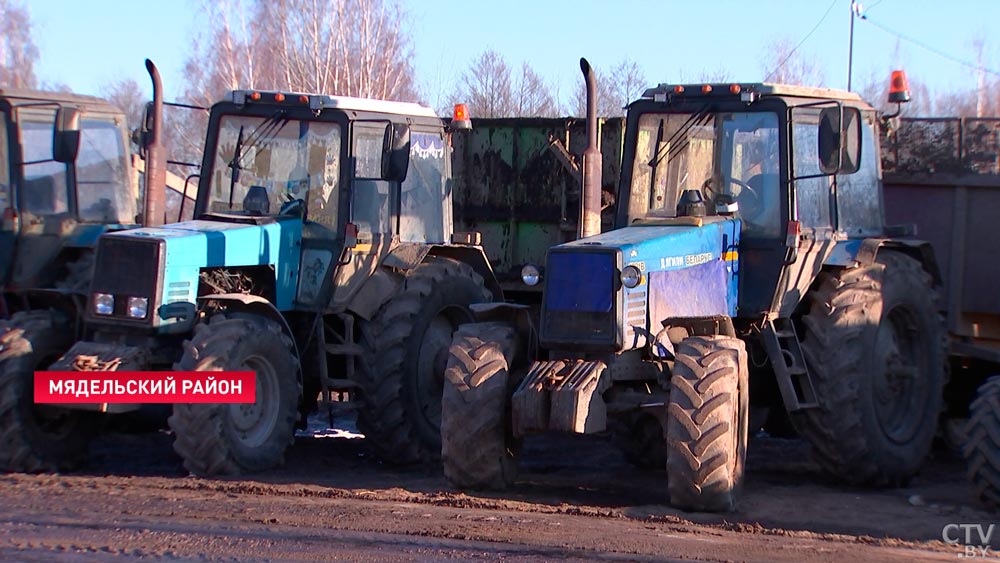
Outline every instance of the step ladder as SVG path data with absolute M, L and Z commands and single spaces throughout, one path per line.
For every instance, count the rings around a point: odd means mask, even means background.
M 766 321 L 761 332 L 767 353 L 779 387 L 786 409 L 791 412 L 819 406 L 817 395 L 808 372 L 794 324 L 791 319 L 779 318 Z

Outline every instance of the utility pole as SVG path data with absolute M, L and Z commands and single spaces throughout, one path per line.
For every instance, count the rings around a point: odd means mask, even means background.
M 850 24 L 849 51 L 848 64 L 848 73 L 847 90 L 850 91 L 852 86 L 852 75 L 853 53 L 854 25 L 856 15 L 861 13 L 862 5 L 854 0 L 851 0 L 850 17 L 851 15 Z

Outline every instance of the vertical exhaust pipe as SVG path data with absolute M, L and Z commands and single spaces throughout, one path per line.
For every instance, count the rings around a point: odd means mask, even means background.
M 161 226 L 164 222 L 166 202 L 165 184 L 166 180 L 166 158 L 162 143 L 163 99 L 162 84 L 159 72 L 151 60 L 146 59 L 145 64 L 151 78 L 153 86 L 153 93 L 152 114 L 146 116 L 147 122 L 143 125 L 150 131 L 145 141 L 146 158 L 145 163 L 145 195 L 143 219 L 143 226 Z
M 602 155 L 598 146 L 597 100 L 596 79 L 592 68 L 585 58 L 581 58 L 580 64 L 584 77 L 586 88 L 586 99 L 588 144 L 582 155 L 582 188 L 580 212 L 578 227 L 578 237 L 582 238 L 600 234 L 601 230 L 601 201 Z

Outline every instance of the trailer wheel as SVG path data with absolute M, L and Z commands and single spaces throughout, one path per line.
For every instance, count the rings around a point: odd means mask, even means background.
M 293 442 L 299 392 L 296 374 L 298 367 L 291 340 L 276 322 L 256 316 L 217 314 L 208 322 L 196 325 L 192 339 L 184 342 L 184 356 L 173 368 L 178 371 L 256 371 L 256 402 L 252 404 L 176 404 L 168 422 L 175 436 L 174 449 L 184 461 L 184 466 L 192 473 L 200 476 L 231 475 L 266 470 L 283 464 L 285 451 Z
M 967 464 L 967 474 L 977 499 L 992 510 L 1000 509 L 1000 376 L 993 376 L 979 387 L 976 398 L 970 405 L 970 417 L 966 430 L 966 438 L 962 452 Z
M 41 472 L 73 469 L 85 461 L 91 440 L 96 430 L 96 416 L 92 413 L 43 405 L 35 405 L 33 395 L 33 371 L 45 369 L 70 348 L 73 342 L 73 332 L 65 329 L 69 321 L 57 312 L 37 310 L 17 313 L 8 321 L 0 321 L 0 467 L 7 471 Z
M 858 485 L 900 486 L 917 472 L 930 449 L 941 410 L 946 373 L 945 339 L 931 278 L 916 260 L 898 252 L 882 251 L 873 265 L 822 273 L 812 294 L 810 310 L 802 319 L 802 349 L 820 402 L 819 407 L 792 414 L 796 429 L 811 443 L 816 459 L 825 472 L 845 482 Z
M 516 474 L 516 443 L 511 433 L 510 412 L 512 385 L 510 372 L 515 338 L 514 329 L 502 323 L 478 323 L 463 325 L 456 333 L 449 351 L 442 401 L 442 459 L 445 477 L 455 486 L 467 489 L 503 489 L 512 482 Z
M 392 463 L 403 464 L 437 461 L 441 451 L 441 402 L 444 372 L 453 335 L 458 325 L 472 321 L 469 304 L 490 301 L 492 296 L 485 288 L 483 280 L 469 265 L 447 258 L 433 257 L 418 266 L 405 278 L 403 288 L 384 305 L 372 320 L 362 326 L 362 340 L 369 351 L 359 364 L 357 375 L 363 401 L 358 417 L 359 428 L 379 457 Z
M 671 384 L 666 435 L 668 488 L 672 505 L 685 510 L 714 512 L 734 510 L 742 484 L 747 441 L 749 405 L 747 355 L 744 343 L 737 338 L 722 336 L 700 336 L 686 338 L 677 346 Z

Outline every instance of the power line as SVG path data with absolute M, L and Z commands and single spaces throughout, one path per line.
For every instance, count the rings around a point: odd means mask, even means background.
M 823 15 L 817 23 L 795 46 L 777 65 L 763 80 L 765 82 L 779 70 L 792 56 L 796 51 L 820 26 L 827 17 L 838 0 L 833 0 Z
M 971 62 L 952 55 L 904 34 L 895 31 L 873 20 L 865 14 L 861 14 L 860 19 L 868 22 L 885 32 L 898 38 L 906 41 L 933 53 L 941 57 L 961 65 L 977 71 L 981 71 L 995 76 L 1000 77 L 1000 72 Z

